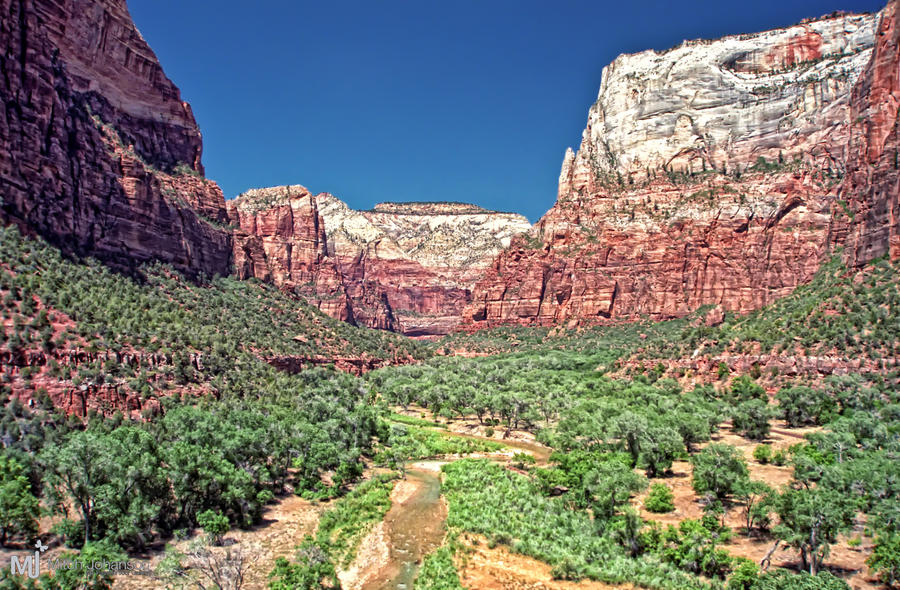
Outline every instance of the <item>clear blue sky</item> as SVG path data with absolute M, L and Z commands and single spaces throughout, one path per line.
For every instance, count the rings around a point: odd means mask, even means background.
M 204 160 L 207 176 L 219 182 L 228 199 L 248 188 L 299 182 L 314 192 L 331 192 L 355 208 L 368 208 L 380 201 L 440 200 L 473 202 L 488 208 L 520 212 L 535 222 L 555 201 L 557 179 L 565 148 L 578 146 L 589 106 L 595 101 L 603 67 L 619 54 L 672 47 L 682 40 L 764 30 L 837 10 L 878 11 L 885 2 L 862 0 L 764 0 L 736 5 L 727 1 L 638 2 L 499 0 L 339 1 L 128 0 L 133 19 L 192 108 L 204 134 Z

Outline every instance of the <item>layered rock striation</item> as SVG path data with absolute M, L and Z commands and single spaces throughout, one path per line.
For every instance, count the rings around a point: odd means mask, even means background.
M 810 279 L 831 249 L 832 219 L 839 189 L 846 193 L 853 174 L 841 185 L 846 168 L 856 168 L 852 138 L 860 133 L 858 117 L 870 86 L 885 87 L 885 82 L 869 84 L 877 29 L 879 48 L 892 7 L 877 15 L 836 15 L 784 29 L 711 41 L 692 41 L 665 52 L 650 51 L 618 57 L 604 72 L 598 99 L 590 109 L 579 152 L 567 151 L 561 170 L 557 202 L 529 234 L 500 255 L 473 291 L 473 300 L 464 313 L 464 326 L 470 329 L 510 323 L 527 324 L 679 317 L 710 303 L 741 313 L 770 303 Z M 867 236 L 882 244 L 878 231 L 858 223 L 841 234 Z M 892 125 L 897 115 L 880 98 L 868 104 Z M 858 200 L 870 205 L 879 199 L 863 194 Z M 890 184 L 888 180 L 881 201 L 889 200 Z
M 381 203 L 370 211 L 355 211 L 327 192 L 314 196 L 300 185 L 250 190 L 228 204 L 230 219 L 240 228 L 235 235 L 235 263 L 239 276 L 264 279 L 302 295 L 328 314 L 363 326 L 398 331 L 411 336 L 433 336 L 448 333 L 459 323 L 464 306 L 469 302 L 471 287 L 495 257 L 518 234 L 531 228 L 523 216 L 488 211 L 472 205 L 449 203 Z
M 666 52 L 648 51 L 619 57 L 604 69 L 598 98 L 590 109 L 579 152 L 567 152 L 560 181 L 560 195 L 581 191 L 593 192 L 607 180 L 629 181 L 643 180 L 656 171 L 744 170 L 763 156 L 769 160 L 802 158 L 807 162 L 839 170 L 843 165 L 849 128 L 850 90 L 868 61 L 874 42 L 875 15 L 839 15 L 768 32 L 728 37 L 713 41 L 688 41 Z
M 157 259 L 189 273 L 228 274 L 231 269 L 231 241 L 222 191 L 203 177 L 201 136 L 188 104 L 181 100 L 179 91 L 165 75 L 155 56 L 132 23 L 124 0 L 0 0 L 0 94 L 6 107 L 0 111 L 0 219 L 38 233 L 68 251 L 94 255 L 121 266 Z

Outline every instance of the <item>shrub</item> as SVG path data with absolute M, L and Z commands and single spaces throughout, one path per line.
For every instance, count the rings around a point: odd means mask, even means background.
M 847 583 L 827 572 L 822 572 L 814 576 L 804 572 L 797 574 L 782 569 L 775 572 L 766 574 L 760 577 L 757 583 L 753 586 L 753 590 L 849 590 Z
M 877 573 L 882 582 L 889 587 L 894 587 L 900 580 L 900 534 L 894 533 L 876 537 L 875 543 L 873 551 L 866 563 L 871 568 Z
M 763 465 L 767 464 L 771 461 L 773 456 L 772 447 L 767 444 L 760 444 L 754 449 L 753 454 L 754 459 L 758 462 Z
M 651 487 L 648 495 L 644 502 L 644 506 L 649 512 L 656 513 L 667 513 L 675 510 L 674 501 L 674 496 L 670 489 L 664 483 L 654 483 Z
M 753 590 L 757 582 L 759 575 L 759 568 L 755 562 L 745 558 L 739 558 L 739 564 L 729 578 L 727 585 L 727 590 Z
M 219 545 L 224 534 L 229 530 L 230 526 L 228 518 L 220 512 L 216 512 L 212 510 L 206 510 L 198 515 L 197 520 L 199 525 L 208 536 L 211 543 L 215 545 Z

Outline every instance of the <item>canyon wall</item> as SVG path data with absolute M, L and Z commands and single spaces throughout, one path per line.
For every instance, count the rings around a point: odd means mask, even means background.
M 837 239 L 832 224 L 839 191 L 845 192 L 854 175 L 854 137 L 860 134 L 861 103 L 886 114 L 892 108 L 869 96 L 865 80 L 872 78 L 873 48 L 893 14 L 891 5 L 879 15 L 835 15 L 784 29 L 707 41 L 690 41 L 665 52 L 648 51 L 619 57 L 604 70 L 598 99 L 590 109 L 579 152 L 567 151 L 562 167 L 557 201 L 529 235 L 502 253 L 473 289 L 473 300 L 464 313 L 464 327 L 473 329 L 502 324 L 527 324 L 679 317 L 707 304 L 742 313 L 770 303 L 810 279 Z M 863 224 L 857 223 L 852 231 L 861 236 L 876 236 Z M 857 200 L 871 204 L 871 196 L 863 195 Z M 896 107 L 888 119 L 895 123 Z
M 851 94 L 850 135 L 847 174 L 839 192 L 839 206 L 834 208 L 834 221 L 831 238 L 835 246 L 844 246 L 845 258 L 849 263 L 859 265 L 875 258 L 887 255 L 893 260 L 900 259 L 900 167 L 897 160 L 900 147 L 900 21 L 897 3 L 892 1 L 882 12 L 876 35 L 876 45 L 870 61 Z
M 126 266 L 157 259 L 189 273 L 228 274 L 231 269 L 231 241 L 223 195 L 217 185 L 203 178 L 201 136 L 188 104 L 180 100 L 180 93 L 163 72 L 155 56 L 132 23 L 124 0 L 0 0 L 0 94 L 6 107 L 0 113 L 0 220 L 40 234 L 65 250 L 94 255 L 116 265 Z
M 449 203 L 381 203 L 370 211 L 355 211 L 327 192 L 314 196 L 300 185 L 251 190 L 227 204 L 232 222 L 239 227 L 235 234 L 235 264 L 239 277 L 265 279 L 303 296 L 329 315 L 364 326 L 401 332 L 411 336 L 424 337 L 446 334 L 458 325 L 464 307 L 469 302 L 471 287 L 501 250 L 510 245 L 512 237 L 531 228 L 529 222 L 519 215 L 491 212 L 472 205 Z

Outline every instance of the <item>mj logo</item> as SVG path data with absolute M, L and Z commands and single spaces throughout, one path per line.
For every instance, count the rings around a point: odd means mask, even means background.
M 10 568 L 13 575 L 26 575 L 30 578 L 34 579 L 40 576 L 40 559 L 41 555 L 48 547 L 44 545 L 40 539 L 35 544 L 36 551 L 31 555 L 25 556 L 21 562 L 18 555 L 11 556 Z

